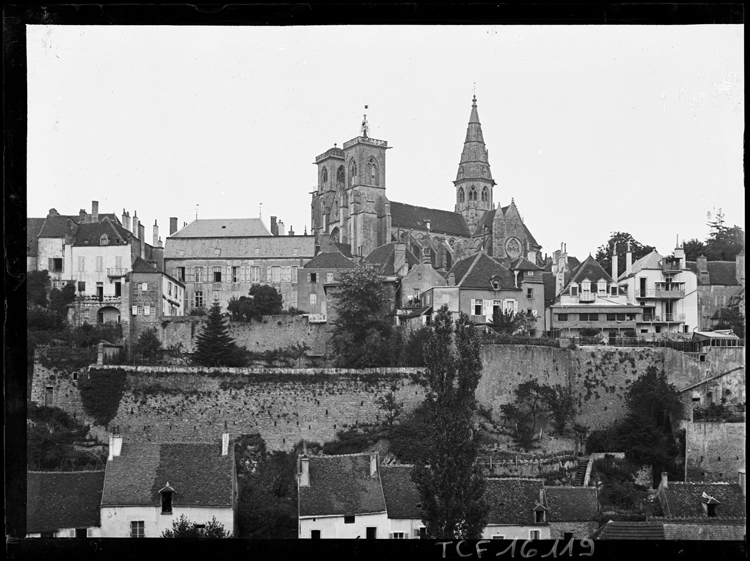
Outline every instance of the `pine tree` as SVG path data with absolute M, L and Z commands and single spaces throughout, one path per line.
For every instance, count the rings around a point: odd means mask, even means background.
M 465 314 L 461 314 L 456 325 L 454 345 L 453 321 L 446 305 L 436 313 L 433 335 L 425 346 L 425 358 L 429 379 L 429 391 L 425 405 L 430 420 L 430 430 L 426 439 L 429 444 L 425 456 L 418 459 L 412 473 L 412 478 L 420 494 L 422 515 L 428 537 L 434 539 L 479 539 L 487 521 L 488 507 L 483 498 L 486 483 L 476 463 L 479 448 L 478 435 L 473 429 L 473 415 L 476 405 L 474 393 L 481 375 L 481 365 L 477 332 Z
M 214 302 L 208 313 L 204 328 L 196 338 L 196 348 L 192 358 L 193 362 L 203 366 L 235 366 L 239 349 L 232 338 L 221 314 L 221 307 L 218 302 Z

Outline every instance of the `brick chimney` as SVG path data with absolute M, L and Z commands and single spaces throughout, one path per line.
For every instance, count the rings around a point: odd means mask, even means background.
M 229 453 L 229 433 L 223 433 L 222 436 L 222 450 L 221 455 L 226 457 Z
M 299 480 L 299 487 L 310 487 L 309 457 L 306 455 L 301 455 L 300 460 L 301 468 Z
M 126 219 L 127 217 L 125 209 L 123 209 L 121 222 L 123 227 L 127 229 L 126 223 Z
M 90 218 L 87 214 L 85 210 L 86 209 L 80 209 L 79 212 L 79 223 L 86 223 L 88 222 Z
M 132 219 L 132 233 L 141 241 L 143 241 L 141 237 L 140 236 L 140 231 L 139 226 L 140 222 L 137 215 L 137 211 L 134 211 L 134 215 Z
M 152 245 L 157 248 L 159 240 L 158 227 L 157 220 L 156 219 L 153 228 L 153 241 Z
M 130 215 L 128 210 L 124 215 L 123 227 L 128 231 L 131 231 L 132 223 Z
M 285 236 L 285 227 L 284 223 L 280 220 L 279 219 L 277 223 L 278 235 L 281 236 Z
M 140 243 L 141 252 L 140 253 L 141 258 L 145 258 L 145 226 L 141 223 L 139 223 L 139 231 L 138 236 Z
M 276 216 L 271 216 L 270 219 L 271 228 L 271 233 L 274 237 L 279 235 L 278 233 L 277 218 Z
M 377 476 L 378 454 L 376 453 L 371 453 L 370 456 L 370 476 L 374 478 L 375 477 Z
M 619 275 L 618 274 L 618 256 L 616 252 L 616 246 L 613 250 L 611 258 L 612 266 L 612 271 L 611 275 L 614 281 L 615 280 L 616 281 Z
M 632 267 L 632 254 L 629 240 L 627 243 L 626 260 L 626 264 L 625 273 L 626 275 L 631 273 Z
M 96 224 L 99 220 L 99 205 L 98 201 L 92 201 L 92 212 L 91 221 Z
M 406 258 L 405 254 L 406 248 L 406 244 L 401 242 L 394 243 L 394 271 L 397 275 L 400 274 L 401 269 L 406 265 Z
M 170 217 L 169 232 L 170 237 L 172 235 L 177 231 L 178 227 L 178 221 L 177 217 Z

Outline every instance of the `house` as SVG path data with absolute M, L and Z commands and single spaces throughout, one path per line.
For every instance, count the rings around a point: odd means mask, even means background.
M 687 261 L 687 268 L 697 274 L 698 292 L 698 300 L 699 330 L 710 330 L 722 317 L 723 312 L 731 308 L 739 308 L 740 302 L 744 301 L 744 250 L 736 256 L 735 261 L 708 261 L 705 256 L 699 256 L 695 262 Z M 741 312 L 744 317 L 744 304 Z
M 336 246 L 331 246 L 322 251 L 298 270 L 297 288 L 298 292 L 298 308 L 310 314 L 309 321 L 322 323 L 328 321 L 328 315 L 331 311 L 328 305 L 327 295 L 324 287 L 338 282 L 342 273 L 355 267 L 353 260 L 344 256 Z
M 614 340 L 628 330 L 635 330 L 642 315 L 642 307 L 629 303 L 627 294 L 590 254 L 588 257 L 567 275 L 563 269 L 558 270 L 557 277 L 561 279 L 562 288 L 549 308 L 550 312 L 550 328 L 554 336 L 576 337 L 581 335 L 581 329 L 596 330 L 603 339 Z M 617 256 L 613 254 L 613 274 L 617 269 Z
M 545 504 L 545 497 L 544 480 L 540 479 L 500 478 L 487 478 L 486 483 L 485 499 L 489 506 L 488 522 L 483 532 L 482 539 L 518 539 L 525 540 L 550 539 L 550 525 L 548 519 L 548 510 Z
M 298 501 L 299 513 L 298 538 L 303 539 L 337 538 L 384 539 L 388 537 L 390 527 L 386 512 L 386 507 L 380 475 L 378 453 L 329 456 L 316 456 L 300 455 L 298 462 Z
M 661 511 L 665 519 L 678 518 L 695 518 L 699 519 L 718 518 L 746 518 L 746 513 L 745 497 L 741 485 L 736 483 L 673 482 L 668 481 L 667 474 L 663 473 L 656 495 Z
M 204 524 L 215 518 L 230 533 L 234 534 L 237 493 L 237 482 L 233 448 L 230 443 L 228 434 L 224 434 L 220 443 L 124 443 L 121 436 L 110 437 L 109 457 L 106 465 L 101 507 L 101 537 L 158 537 L 183 515 L 193 523 Z
M 49 472 L 32 472 L 27 473 L 27 512 L 26 537 L 40 537 L 47 538 L 58 537 L 65 538 L 70 537 L 75 538 L 102 537 L 100 519 L 100 507 L 105 476 L 105 471 Z
M 590 537 L 598 528 L 598 523 L 594 520 L 599 512 L 599 505 L 597 497 L 597 491 L 595 487 L 568 486 L 550 486 L 545 488 L 546 505 L 548 509 L 548 517 L 551 539 L 582 539 Z
M 409 271 L 401 280 L 396 296 L 396 303 L 397 325 L 408 325 L 412 327 L 420 327 L 431 308 L 422 306 L 421 295 L 430 288 L 447 286 L 448 280 L 434 268 L 424 254 L 423 261 L 411 267 Z
M 641 522 L 625 521 L 617 521 L 609 520 L 597 533 L 595 539 L 600 540 L 665 540 L 665 533 L 663 523 L 650 521 Z
M 127 278 L 130 290 L 130 328 L 131 340 L 136 341 L 139 335 L 144 329 L 158 327 L 165 318 L 185 315 L 185 285 L 166 273 L 158 270 L 142 258 L 137 257 Z
M 684 251 L 683 247 L 677 247 L 671 257 L 663 257 L 655 250 L 631 264 L 632 254 L 629 248 L 626 254 L 626 270 L 617 280 L 618 285 L 627 289 L 627 300 L 630 305 L 642 307 L 643 313 L 640 319 L 636 318 L 636 331 L 638 336 L 649 339 L 660 337 L 679 337 L 690 333 L 698 327 L 698 303 L 696 274 L 686 267 Z
M 277 289 L 282 297 L 284 307 L 298 307 L 297 292 L 298 270 L 315 255 L 315 240 L 313 236 L 295 236 L 290 228 L 289 235 L 282 235 L 283 229 L 278 228 L 276 217 L 272 217 L 272 229 L 280 235 L 273 235 L 259 218 L 235 219 L 198 219 L 176 231 L 176 221 L 170 223 L 170 236 L 166 239 L 165 256 L 165 271 L 172 277 L 185 284 L 187 310 L 210 307 L 213 301 L 218 301 L 225 310 L 230 299 L 248 295 L 252 284 L 267 284 Z
M 394 539 L 419 539 L 425 537 L 425 526 L 421 519 L 421 513 L 419 508 L 421 500 L 415 484 L 411 480 L 412 465 L 385 465 L 380 467 L 380 472 L 389 525 L 389 538 Z
M 646 521 L 642 522 L 624 521 L 610 521 L 601 528 L 597 533 L 596 539 L 613 540 L 648 540 L 717 541 L 744 541 L 746 534 L 746 526 L 743 520 L 731 519 L 702 520 L 702 521 L 688 519 L 682 520 L 670 520 L 651 517 Z

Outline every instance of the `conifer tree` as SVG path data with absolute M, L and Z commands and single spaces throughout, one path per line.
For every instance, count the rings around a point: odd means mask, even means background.
M 446 305 L 436 315 L 433 334 L 424 349 L 429 381 L 429 391 L 425 404 L 430 420 L 430 431 L 427 437 L 428 447 L 425 456 L 418 459 L 412 473 L 412 478 L 420 494 L 422 515 L 428 537 L 434 539 L 479 539 L 487 521 L 488 508 L 483 498 L 486 483 L 476 463 L 479 448 L 478 435 L 473 429 L 473 415 L 476 405 L 475 392 L 481 373 L 480 348 L 476 331 L 466 315 L 462 313 L 456 324 L 454 343 L 453 321 Z
M 192 357 L 193 362 L 203 366 L 235 366 L 239 349 L 232 338 L 221 314 L 221 307 L 218 302 L 214 302 L 208 313 L 206 322 L 203 329 L 196 338 L 196 349 Z

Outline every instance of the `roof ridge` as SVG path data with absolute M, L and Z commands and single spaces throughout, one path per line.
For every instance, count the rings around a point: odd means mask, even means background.
M 332 458 L 361 456 L 363 457 L 367 456 L 368 457 L 374 454 L 378 454 L 378 452 L 374 452 L 370 453 L 366 452 L 361 452 L 363 453 L 344 454 L 328 455 L 324 454 L 318 455 L 308 455 L 308 457 L 315 458 L 325 458 L 327 459 Z
M 461 279 L 457 284 L 457 286 L 461 287 L 463 283 L 468 277 L 474 268 L 481 257 L 480 257 L 484 252 L 480 252 L 467 259 L 475 258 L 471 264 L 464 275 L 463 275 Z
M 93 473 L 105 473 L 106 470 L 102 469 L 103 470 L 89 470 L 67 471 L 50 471 L 32 470 L 28 470 L 26 474 L 51 474 L 49 473 L 56 474 L 70 474 Z

